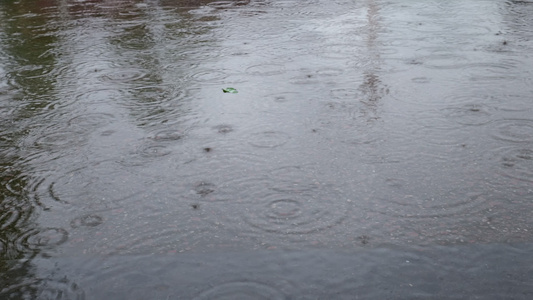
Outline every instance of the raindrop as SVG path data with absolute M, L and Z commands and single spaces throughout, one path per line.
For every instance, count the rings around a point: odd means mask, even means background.
M 218 133 L 225 134 L 232 132 L 234 130 L 232 126 L 227 124 L 223 124 L 215 126 L 212 128 L 218 132 Z
M 499 157 L 497 168 L 498 166 L 498 173 L 510 178 L 516 179 L 527 182 L 533 183 L 533 148 L 527 147 L 519 148 L 509 147 L 507 148 L 503 148 L 496 151 L 492 151 L 494 156 L 496 153 Z
M 293 93 L 287 92 L 285 93 L 281 93 L 270 95 L 270 98 L 273 99 L 274 102 L 280 103 L 284 103 L 289 101 L 296 96 L 300 95 L 297 93 Z
M 411 79 L 412 82 L 417 83 L 423 84 L 428 83 L 432 82 L 431 81 L 431 79 L 427 77 L 415 77 Z
M 185 137 L 185 133 L 181 131 L 177 130 L 164 130 L 156 133 L 152 138 L 155 141 L 159 141 L 157 142 L 164 141 L 176 141 L 181 140 Z
M 143 158 L 157 158 L 161 157 L 166 156 L 172 153 L 172 151 L 166 146 L 162 144 L 146 143 L 144 143 L 138 147 L 136 153 L 140 155 Z
M 195 185 L 194 188 L 195 193 L 203 197 L 204 197 L 214 192 L 216 187 L 214 184 L 207 182 L 200 182 Z
M 72 228 L 77 228 L 81 226 L 88 227 L 95 227 L 101 225 L 103 222 L 103 218 L 97 215 L 91 214 L 77 218 L 73 219 L 70 224 Z
M 495 127 L 492 131 L 492 136 L 496 139 L 504 141 L 516 142 L 521 143 L 528 143 L 533 142 L 533 120 L 525 119 L 505 119 L 507 120 L 502 120 L 495 123 Z

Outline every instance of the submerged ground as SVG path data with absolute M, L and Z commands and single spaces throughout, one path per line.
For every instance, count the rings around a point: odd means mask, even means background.
M 7 299 L 306 299 L 338 298 L 353 299 L 504 298 L 529 299 L 533 292 L 531 260 L 533 189 L 533 2 L 523 1 L 279 0 L 219 1 L 19 1 L 0 1 L 0 297 Z

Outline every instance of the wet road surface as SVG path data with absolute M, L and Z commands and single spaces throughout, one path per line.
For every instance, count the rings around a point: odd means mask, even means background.
M 529 255 L 532 240 L 533 176 L 533 3 L 526 1 L 380 1 L 262 0 L 238 1 L 20 1 L 0 2 L 0 295 L 7 299 L 116 299 L 156 295 L 161 299 L 280 298 L 377 298 L 504 298 L 529 299 L 531 294 Z M 404 267 L 404 260 L 422 262 L 415 267 Z M 223 93 L 230 86 L 239 93 Z

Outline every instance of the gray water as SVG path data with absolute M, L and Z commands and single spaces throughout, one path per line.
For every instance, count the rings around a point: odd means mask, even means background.
M 376 298 L 529 299 L 533 292 L 531 259 L 533 191 L 533 2 L 506 0 L 441 1 L 361 0 L 136 1 L 2 0 L 0 6 L 0 297 L 7 299 L 269 299 Z M 405 261 L 416 261 L 420 264 L 403 268 Z M 239 93 L 223 93 L 229 86 Z

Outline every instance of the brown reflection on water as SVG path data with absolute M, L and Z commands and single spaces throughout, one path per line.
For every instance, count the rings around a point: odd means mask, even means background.
M 388 93 L 388 86 L 382 82 L 380 72 L 381 74 L 381 68 L 380 66 L 383 62 L 380 57 L 379 38 L 379 32 L 383 29 L 380 23 L 380 4 L 373 0 L 368 0 L 366 4 L 367 6 L 367 20 L 366 41 L 367 59 L 368 61 L 363 72 L 363 81 L 359 87 L 365 97 L 361 101 L 367 106 L 368 110 L 364 113 L 369 121 L 379 119 L 378 113 L 379 103 L 382 98 Z

